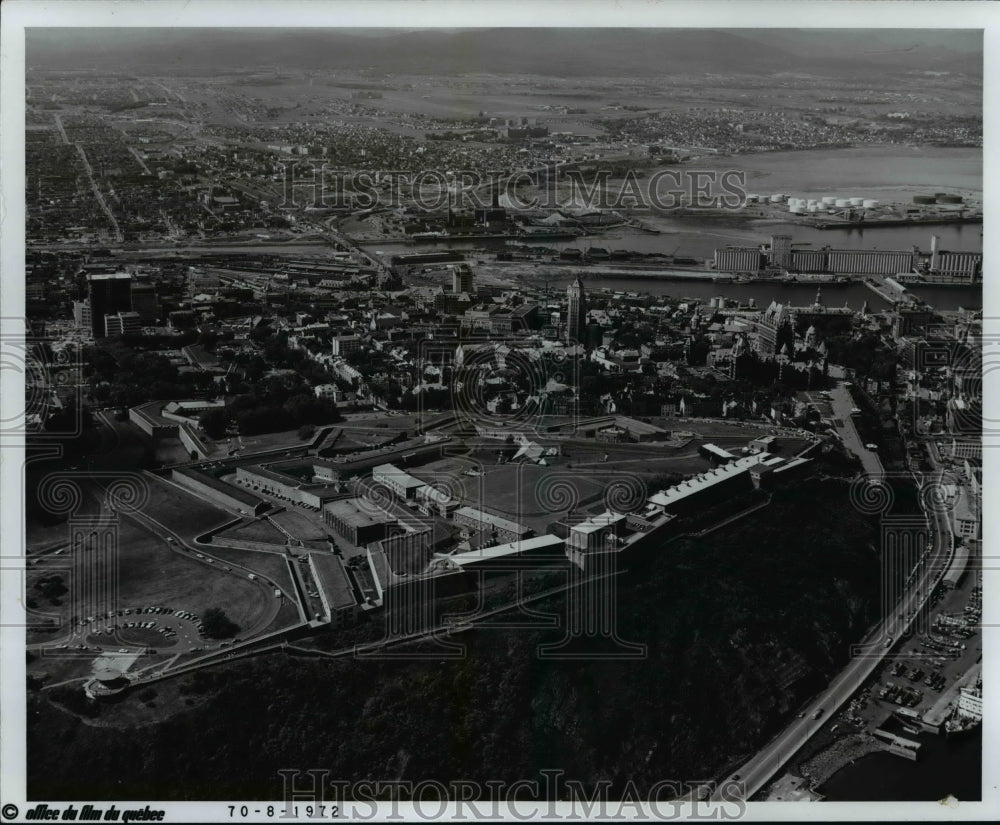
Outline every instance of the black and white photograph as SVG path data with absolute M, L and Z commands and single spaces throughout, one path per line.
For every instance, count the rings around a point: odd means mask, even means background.
M 983 131 L 996 133 L 998 11 L 988 2 L 768 2 L 24 2 L 5 3 L 2 58 L 0 516 L 2 669 L 0 821 L 183 822 L 775 819 L 994 819 L 1000 810 L 990 681 L 997 614 L 984 594 L 997 586 L 983 486 L 992 480 L 990 366 L 1000 331 L 985 265 L 994 261 L 987 223 L 995 206 Z

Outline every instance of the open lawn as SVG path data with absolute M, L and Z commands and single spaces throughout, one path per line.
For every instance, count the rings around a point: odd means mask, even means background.
M 242 446 L 241 450 L 242 454 L 275 449 L 284 449 L 289 450 L 303 447 L 309 444 L 311 439 L 300 440 L 297 429 L 282 432 L 261 434 L 252 436 L 245 436 L 240 439 Z M 223 448 L 226 443 L 224 439 L 216 443 Z
M 148 474 L 144 479 L 149 488 L 148 500 L 141 508 L 141 512 L 183 537 L 191 538 L 232 519 L 227 512 L 210 504 L 204 499 L 186 491 L 171 483 Z
M 48 613 L 57 613 L 63 622 L 69 622 L 74 605 L 85 614 L 110 607 L 138 609 L 149 606 L 168 606 L 173 609 L 185 609 L 200 615 L 209 607 L 220 606 L 235 621 L 245 628 L 260 619 L 267 607 L 261 589 L 240 575 L 217 570 L 173 550 L 159 537 L 127 517 L 122 517 L 118 524 L 118 556 L 117 598 L 106 604 L 89 603 L 84 595 L 73 593 L 71 577 L 63 576 L 70 589 L 60 599 L 61 605 L 41 604 Z
M 214 537 L 214 541 L 224 544 L 228 538 L 240 540 L 266 542 L 278 545 L 285 546 L 286 536 L 266 520 L 253 520 L 253 521 L 219 533 Z
M 646 483 L 655 477 L 671 474 L 688 475 L 705 471 L 710 464 L 691 447 L 659 451 L 634 446 L 621 447 L 589 442 L 564 444 L 564 455 L 549 466 L 513 463 L 497 465 L 491 451 L 483 451 L 474 456 L 442 459 L 415 469 L 412 474 L 444 489 L 467 505 L 510 517 L 542 533 L 550 522 L 567 514 L 571 508 L 577 512 L 602 512 L 609 507 L 621 510 L 635 509 L 645 498 Z M 465 475 L 467 470 L 483 472 L 482 476 Z
M 179 438 L 161 438 L 156 440 L 155 455 L 156 462 L 166 465 L 190 461 L 190 454 L 186 447 L 181 443 Z
M 287 593 L 292 594 L 292 584 L 284 556 L 277 553 L 259 552 L 225 548 L 213 548 L 209 549 L 213 556 L 239 566 L 253 571 L 260 577 L 273 581 Z
M 328 534 L 322 525 L 322 518 L 320 514 L 308 515 L 303 512 L 289 509 L 270 516 L 271 520 L 287 531 L 296 538 L 304 541 L 309 540 L 324 540 Z

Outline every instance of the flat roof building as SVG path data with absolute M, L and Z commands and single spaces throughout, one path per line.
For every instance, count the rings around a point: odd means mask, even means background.
M 384 484 L 399 498 L 405 500 L 411 500 L 418 489 L 426 486 L 426 482 L 416 478 L 392 464 L 381 464 L 372 469 L 372 478 L 375 483 Z
M 388 536 L 390 527 L 396 523 L 393 517 L 377 509 L 374 505 L 361 498 L 351 498 L 329 502 L 323 506 L 323 519 L 325 523 L 354 545 L 363 547 L 373 542 L 381 540 Z
M 455 510 L 454 517 L 455 523 L 486 534 L 504 541 L 511 542 L 529 537 L 533 532 L 530 528 L 506 518 L 498 516 L 467 506 L 463 506 Z
M 332 626 L 342 627 L 353 623 L 357 615 L 358 603 L 350 578 L 341 559 L 333 554 L 318 552 L 308 554 L 310 567 L 319 592 L 322 604 Z

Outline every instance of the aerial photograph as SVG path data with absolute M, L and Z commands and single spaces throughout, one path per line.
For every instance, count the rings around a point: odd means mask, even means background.
M 24 56 L 23 562 L 26 797 L 39 819 L 80 800 L 137 808 L 141 820 L 168 803 L 238 801 L 221 817 L 265 821 L 304 814 L 307 785 L 319 782 L 329 817 L 418 800 L 427 819 L 447 800 L 511 802 L 542 816 L 551 802 L 614 816 L 625 802 L 692 803 L 734 819 L 759 802 L 930 802 L 939 810 L 983 799 L 983 29 L 899 28 L 533 27 L 244 27 L 235 13 L 223 27 L 25 28 Z

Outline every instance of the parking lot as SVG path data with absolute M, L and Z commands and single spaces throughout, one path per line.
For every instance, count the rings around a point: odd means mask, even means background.
M 127 651 L 136 649 L 154 652 L 162 648 L 178 652 L 202 649 L 206 642 L 203 633 L 204 629 L 199 617 L 190 611 L 176 610 L 159 606 L 149 606 L 135 609 L 126 608 L 100 615 L 83 617 L 77 621 L 77 638 L 83 637 L 83 643 L 65 643 L 56 647 L 73 647 L 77 649 L 101 651 Z

